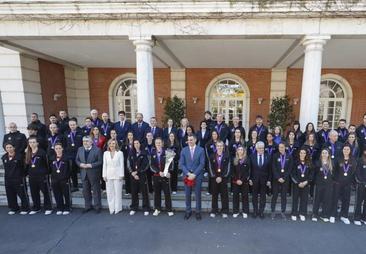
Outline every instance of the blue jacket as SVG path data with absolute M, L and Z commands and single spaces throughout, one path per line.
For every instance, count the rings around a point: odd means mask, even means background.
M 179 165 L 183 172 L 186 177 L 188 173 L 192 173 L 196 175 L 196 177 L 203 175 L 204 168 L 205 164 L 205 153 L 203 148 L 199 146 L 196 145 L 194 152 L 193 159 L 194 160 L 191 159 L 190 148 L 189 146 L 183 148 L 180 155 Z

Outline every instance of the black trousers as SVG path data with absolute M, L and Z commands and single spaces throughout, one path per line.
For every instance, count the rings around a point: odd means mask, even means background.
M 331 216 L 336 217 L 337 213 L 338 203 L 339 199 L 341 202 L 341 209 L 340 216 L 343 217 L 348 218 L 350 202 L 351 192 L 351 184 L 343 184 L 335 183 L 333 189 L 333 193 L 331 211 Z
M 146 173 L 147 179 L 148 192 L 151 193 L 155 192 L 154 191 L 152 181 L 153 174 L 152 173 L 149 169 Z
M 285 183 L 279 183 L 276 179 L 273 183 L 272 191 L 271 210 L 273 213 L 275 210 L 279 193 L 281 197 L 281 212 L 285 213 L 284 212 L 286 211 L 287 199 L 288 186 L 289 187 L 288 181 L 283 182 Z
M 170 183 L 171 191 L 173 192 L 177 192 L 178 180 L 178 166 L 176 165 L 174 165 L 174 168 L 172 172 L 171 170 Z M 176 163 L 174 160 L 172 163 Z
M 142 177 L 138 180 L 131 176 L 131 196 L 132 200 L 130 206 L 131 210 L 137 211 L 139 206 L 139 192 L 141 193 L 142 197 L 142 205 L 143 209 L 145 212 L 150 210 L 149 198 L 148 193 L 147 179 L 146 176 Z
M 252 194 L 253 210 L 255 214 L 263 214 L 264 212 L 265 207 L 266 203 L 266 196 L 267 184 L 266 186 L 267 180 L 264 178 L 259 178 L 251 180 L 253 183 Z M 258 202 L 259 199 L 259 204 Z
M 242 185 L 237 185 L 236 183 L 232 183 L 233 193 L 233 213 L 235 214 L 239 213 L 240 197 L 241 195 L 242 208 L 242 212 L 248 214 L 249 212 L 249 187 L 248 183 L 244 183 L 243 181 Z
M 292 215 L 294 216 L 298 216 L 299 214 L 305 216 L 307 215 L 307 209 L 309 196 L 310 188 L 309 184 L 307 184 L 304 188 L 300 188 L 298 185 L 293 183 L 293 194 L 292 202 L 293 200 L 292 207 Z M 299 199 L 300 201 L 300 207 L 299 204 Z
M 25 183 L 25 179 L 5 179 L 5 187 L 8 204 L 8 206 L 10 210 L 15 212 L 20 210 L 23 211 L 29 211 L 29 201 L 27 193 L 27 188 Z M 21 208 L 19 208 L 17 197 L 19 197 L 21 201 Z
M 357 184 L 356 193 L 356 204 L 354 216 L 354 220 L 359 221 L 359 220 L 363 220 L 366 221 L 366 188 L 365 184 Z
M 127 194 L 131 193 L 131 178 L 127 165 L 127 159 L 125 159 L 124 171 L 124 175 L 125 185 L 124 184 L 125 193 Z
M 219 183 L 216 182 L 216 178 L 210 178 L 212 189 L 212 213 L 217 213 L 218 211 L 218 197 L 220 193 L 220 195 L 222 206 L 221 212 L 224 213 L 228 213 L 229 211 L 229 200 L 228 193 L 227 178 L 222 178 L 222 181 Z
M 333 193 L 333 185 L 331 182 L 330 184 L 322 185 L 316 185 L 315 188 L 315 197 L 313 207 L 313 215 L 317 217 L 318 215 L 319 217 L 319 211 L 321 205 L 322 208 L 322 214 L 321 212 L 320 216 L 323 217 L 327 218 L 331 216 L 332 195 Z
M 50 193 L 50 188 L 49 183 L 47 177 L 30 177 L 29 180 L 31 195 L 33 203 L 33 206 L 32 210 L 37 211 L 41 209 L 40 192 L 42 192 L 44 199 L 44 209 L 47 210 L 52 210 L 52 203 Z
M 170 186 L 170 179 L 163 177 L 157 176 L 153 176 L 154 196 L 154 206 L 157 210 L 161 211 L 161 194 L 162 190 L 164 192 L 165 200 L 165 207 L 167 212 L 171 212 L 172 210 L 172 204 Z
M 56 203 L 56 207 L 58 211 L 70 211 L 70 202 L 71 204 L 70 197 L 70 188 L 69 181 L 67 180 L 62 180 L 58 181 L 52 181 L 52 188 L 54 195 Z
M 78 169 L 79 171 L 77 164 L 76 165 L 75 160 L 69 160 L 69 166 L 71 170 L 71 175 L 72 187 L 74 188 L 78 188 Z

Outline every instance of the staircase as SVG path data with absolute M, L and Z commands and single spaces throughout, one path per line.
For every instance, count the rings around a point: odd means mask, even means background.
M 172 195 L 172 204 L 175 211 L 185 211 L 185 204 L 184 185 L 181 176 L 178 179 L 178 191 L 176 195 Z M 208 179 L 204 178 L 202 185 L 202 211 L 209 212 L 211 208 L 211 196 L 206 194 L 208 191 Z M 79 191 L 72 193 L 72 208 L 84 208 L 84 201 L 81 190 L 82 188 L 81 182 L 79 176 Z M 1 164 L 0 169 L 0 206 L 7 206 L 7 202 L 5 189 L 4 182 L 4 170 Z M 131 202 L 131 195 L 125 195 L 125 191 L 123 190 L 122 202 L 123 208 L 128 210 Z M 352 192 L 350 207 L 350 213 L 353 213 L 354 209 L 355 199 L 355 194 L 356 193 Z M 102 195 L 102 208 L 108 209 L 106 193 L 104 192 Z M 287 210 L 288 214 L 291 210 L 292 204 L 292 199 L 289 195 L 287 198 Z M 267 196 L 266 213 L 270 213 L 270 208 L 271 196 Z M 232 195 L 229 195 L 229 202 L 230 212 L 232 212 Z M 308 213 L 311 214 L 312 208 L 312 200 L 309 200 Z M 279 212 L 280 210 L 280 198 L 279 196 L 277 202 L 276 211 Z M 151 207 L 153 208 L 153 194 L 149 194 L 150 202 Z M 193 193 L 192 195 L 192 207 L 194 210 L 195 204 L 195 198 Z M 249 195 L 250 211 L 252 211 L 251 195 Z M 162 205 L 164 208 L 164 196 L 162 193 Z M 29 183 L 28 185 L 28 194 L 30 198 Z M 53 203 L 55 207 L 55 202 L 53 199 Z M 29 202 L 32 203 L 31 197 Z M 219 206 L 220 208 L 220 201 Z

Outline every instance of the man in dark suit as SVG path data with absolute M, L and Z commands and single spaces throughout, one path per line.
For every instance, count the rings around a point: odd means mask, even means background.
M 143 114 L 141 113 L 136 113 L 136 122 L 133 124 L 132 125 L 131 129 L 133 133 L 135 139 L 137 139 L 141 142 L 139 143 L 144 143 L 145 138 L 149 124 L 143 121 Z
M 127 133 L 130 131 L 131 127 L 131 123 L 127 120 L 126 119 L 126 115 L 125 111 L 119 111 L 118 113 L 119 117 L 119 121 L 114 123 L 114 125 L 113 129 L 116 130 L 117 136 L 117 140 L 121 141 L 122 143 L 126 140 L 127 136 Z
M 205 121 L 201 121 L 200 125 L 200 129 L 196 134 L 197 140 L 197 144 L 201 147 L 205 149 L 205 147 L 207 143 L 210 139 L 211 138 L 210 133 L 210 132 L 207 127 L 207 123 Z
M 346 120 L 344 119 L 340 119 L 339 121 L 337 130 L 338 134 L 338 141 L 339 141 L 343 144 L 347 141 L 349 132 L 348 133 L 348 129 L 346 127 Z
M 264 142 L 260 141 L 256 143 L 256 149 L 257 153 L 253 153 L 250 158 L 250 163 L 251 173 L 249 183 L 253 188 L 253 208 L 254 212 L 253 216 L 255 219 L 258 215 L 262 220 L 264 217 L 264 212 L 266 201 L 266 190 L 267 186 L 270 187 L 271 183 L 271 163 L 270 156 L 264 152 L 265 146 Z M 258 196 L 260 196 L 259 206 L 258 204 Z
M 96 213 L 100 213 L 101 209 L 101 187 L 100 183 L 101 179 L 101 173 L 103 161 L 103 157 L 102 152 L 99 148 L 93 145 L 90 136 L 83 136 L 83 146 L 79 148 L 76 157 L 76 163 L 79 167 L 83 186 L 83 194 L 85 202 L 85 207 L 83 211 L 84 213 L 89 212 L 92 208 L 92 197 L 94 201 L 94 206 Z
M 39 117 L 37 113 L 32 113 L 31 116 L 31 123 L 29 124 L 33 124 L 37 126 L 38 132 L 37 130 L 37 135 L 43 138 L 44 139 L 46 139 L 47 132 L 47 128 L 45 124 L 42 123 L 39 119 Z
M 214 126 L 213 130 L 215 130 L 218 132 L 221 142 L 222 140 L 225 144 L 229 136 L 230 132 L 229 128 L 224 121 L 224 118 L 223 114 L 219 113 L 216 117 L 216 122 Z
M 322 128 L 321 130 L 317 132 L 317 141 L 320 147 L 321 147 L 326 143 L 329 141 L 329 131 L 330 133 L 329 125 L 329 121 L 327 120 L 323 120 L 322 123 Z
M 58 125 L 59 129 L 59 132 L 62 136 L 63 135 L 68 131 L 69 131 L 69 126 L 68 124 L 69 118 L 66 111 L 64 110 L 60 110 L 59 113 Z
M 163 130 L 159 127 L 157 126 L 157 122 L 156 117 L 151 117 L 150 122 L 150 126 L 147 128 L 146 133 L 149 132 L 151 132 L 153 136 L 154 141 L 157 137 L 162 138 L 163 134 Z
M 201 221 L 201 188 L 205 162 L 205 153 L 203 148 L 199 146 L 196 146 L 196 135 L 192 135 L 188 137 L 188 146 L 184 147 L 181 152 L 179 163 L 179 165 L 183 172 L 183 174 L 187 181 L 195 182 L 193 186 L 185 185 L 185 194 L 186 210 L 184 218 L 186 220 L 188 220 L 192 214 L 191 201 L 191 194 L 193 189 L 195 193 L 196 205 L 196 219 Z
M 248 136 L 248 140 L 251 140 L 251 134 L 253 130 L 256 130 L 258 135 L 258 140 L 263 141 L 261 142 L 266 142 L 267 132 L 268 134 L 268 129 L 267 127 L 263 125 L 263 118 L 261 115 L 257 115 L 256 118 L 256 124 L 252 126 L 249 130 Z
M 177 129 L 178 128 L 174 127 L 174 123 L 172 119 L 168 119 L 167 123 L 167 127 L 163 129 L 163 139 L 165 143 L 169 138 L 170 133 L 174 133 L 176 137 L 177 133 Z

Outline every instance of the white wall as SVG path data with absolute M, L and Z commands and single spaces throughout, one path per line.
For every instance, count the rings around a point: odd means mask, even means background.
M 67 100 L 68 112 L 70 117 L 77 117 L 79 124 L 83 123 L 85 117 L 90 115 L 90 98 L 88 78 L 88 73 L 87 69 L 75 69 L 65 66 L 65 77 Z
M 5 126 L 11 122 L 15 122 L 18 126 L 18 129 L 22 132 L 26 133 L 26 128 L 30 118 L 30 115 L 33 111 L 38 113 L 41 121 L 44 121 L 44 115 L 38 64 L 37 59 L 22 55 L 15 51 L 0 47 L 0 86 L 3 116 Z

